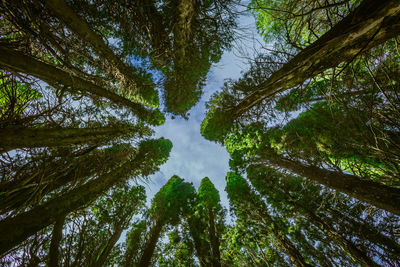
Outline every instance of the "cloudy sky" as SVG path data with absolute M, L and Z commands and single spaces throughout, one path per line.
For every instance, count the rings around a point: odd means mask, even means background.
M 253 17 L 248 15 L 242 15 L 239 20 L 239 24 L 246 32 L 246 38 L 235 41 L 237 49 L 225 52 L 222 57 L 220 62 L 212 67 L 209 72 L 207 81 L 201 101 L 194 107 L 190 111 L 190 116 L 188 120 L 177 118 L 174 119 L 168 118 L 165 124 L 160 127 L 156 128 L 156 137 L 163 137 L 172 141 L 173 147 L 168 161 L 161 167 L 159 172 L 150 177 L 146 185 L 145 184 L 148 197 L 148 202 L 150 202 L 154 195 L 167 181 L 171 176 L 176 175 L 188 181 L 192 182 L 197 190 L 203 177 L 209 177 L 219 191 L 223 205 L 227 207 L 228 200 L 224 190 L 225 186 L 225 177 L 229 167 L 228 163 L 229 159 L 229 155 L 224 147 L 203 138 L 200 133 L 200 125 L 205 116 L 205 104 L 212 94 L 221 88 L 225 79 L 230 78 L 237 79 L 242 71 L 247 69 L 245 57 L 247 52 L 251 53 L 254 46 L 253 37 L 258 38 L 255 34 L 255 25 Z

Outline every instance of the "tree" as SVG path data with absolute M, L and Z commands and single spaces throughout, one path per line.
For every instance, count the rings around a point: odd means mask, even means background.
M 0 53 L 1 57 L 0 66 L 12 72 L 21 72 L 33 76 L 42 80 L 52 86 L 56 88 L 60 87 L 64 90 L 70 91 L 71 93 L 88 94 L 109 99 L 114 103 L 121 106 L 125 106 L 131 109 L 136 116 L 150 124 L 157 125 L 163 124 L 165 119 L 159 110 L 150 110 L 145 108 L 141 105 L 134 102 L 107 89 L 73 74 L 69 73 L 50 64 L 42 62 L 30 56 L 24 55 L 23 53 L 11 50 L 6 45 L 2 44 L 0 48 Z
M 194 189 L 192 185 L 183 181 L 184 180 L 176 176 L 172 176 L 168 181 L 153 198 L 150 210 L 150 217 L 152 220 L 152 226 L 149 232 L 148 238 L 145 245 L 138 263 L 136 264 L 139 266 L 149 266 L 154 250 L 161 233 L 166 225 L 174 225 L 178 224 L 182 215 L 187 212 L 190 202 L 193 198 L 194 194 Z
M 216 107 L 210 110 L 206 118 L 203 122 L 202 130 L 203 134 L 207 138 L 207 133 L 218 127 L 218 123 L 225 126 L 217 136 L 208 135 L 213 141 L 221 141 L 220 135 L 225 135 L 230 129 L 234 120 L 238 119 L 242 114 L 248 111 L 253 107 L 264 100 L 273 97 L 278 93 L 300 85 L 305 81 L 330 68 L 335 67 L 342 62 L 350 62 L 361 53 L 398 35 L 398 31 L 391 28 L 396 24 L 398 13 L 398 5 L 396 1 L 390 1 L 377 3 L 376 1 L 366 0 L 361 3 L 357 8 L 322 36 L 283 65 L 280 69 L 273 73 L 261 83 L 247 92 L 243 98 L 239 99 L 238 103 L 232 106 L 224 107 Z M 373 21 L 375 27 L 371 27 Z
M 344 173 L 340 171 L 327 169 L 322 166 L 316 166 L 316 164 L 304 163 L 300 160 L 286 156 L 284 150 L 278 150 L 273 149 L 274 143 L 268 130 L 262 130 L 263 126 L 259 124 L 252 124 L 236 135 L 232 135 L 226 139 L 226 146 L 231 156 L 244 164 L 251 161 L 270 165 L 279 168 L 283 168 L 302 177 L 309 179 L 333 189 L 380 208 L 391 212 L 395 214 L 400 214 L 396 204 L 400 195 L 400 191 L 393 187 L 386 186 L 370 180 L 363 179 L 354 175 Z M 246 159 L 248 156 L 250 160 Z
M 169 140 L 161 139 L 156 140 L 149 140 L 142 142 L 134 158 L 118 166 L 113 170 L 98 177 L 72 190 L 50 200 L 12 218 L 7 218 L 0 221 L 1 243 L 1 254 L 10 249 L 38 231 L 51 224 L 60 216 L 64 216 L 73 211 L 83 207 L 95 199 L 114 185 L 122 183 L 132 176 L 143 175 L 148 175 L 157 170 L 157 166 L 165 162 L 171 149 L 172 145 Z M 10 231 L 18 225 L 18 231 Z
M 267 208 L 259 196 L 255 194 L 245 180 L 239 175 L 233 172 L 229 172 L 226 178 L 227 182 L 227 186 L 226 190 L 232 207 L 236 215 L 247 223 L 252 224 L 262 232 L 262 234 L 267 235 L 271 232 L 281 250 L 290 258 L 291 262 L 297 266 L 309 266 L 309 265 L 304 258 L 286 235 L 284 229 L 282 229 L 280 224 L 273 219 L 269 213 Z
M 233 40 L 236 16 L 234 2 L 229 0 L 219 1 L 194 1 L 190 0 L 172 1 L 160 1 L 134 2 L 129 1 L 115 2 L 103 1 L 104 11 L 120 26 L 119 37 L 123 40 L 124 52 L 137 54 L 142 58 L 149 58 L 151 66 L 163 72 L 163 96 L 167 112 L 185 117 L 187 112 L 199 101 L 207 74 L 212 64 L 219 61 L 224 49 L 230 47 Z
M 324 194 L 320 188 L 306 184 L 301 179 L 282 174 L 268 167 L 261 165 L 253 165 L 247 168 L 247 176 L 250 180 L 257 191 L 265 197 L 268 203 L 284 214 L 281 215 L 287 217 L 292 217 L 294 212 L 303 215 L 304 219 L 316 226 L 321 231 L 345 253 L 349 255 L 354 263 L 363 266 L 374 266 L 376 264 L 368 254 L 364 251 L 364 247 L 358 247 L 348 237 L 344 236 L 342 231 L 336 229 L 336 223 L 340 224 L 343 218 L 334 218 L 327 208 L 323 207 L 323 202 L 318 202 Z M 382 241 L 387 239 L 384 235 L 379 233 L 379 231 L 374 231 L 375 235 L 379 235 L 382 239 Z M 368 241 L 368 236 L 364 235 L 360 238 Z M 396 241 L 389 242 L 396 247 Z M 353 231 L 349 236 L 357 234 Z M 304 220 L 300 216 L 297 220 Z M 378 239 L 372 238 L 371 242 Z M 306 227 L 301 230 L 305 231 Z M 373 245 L 379 245 L 379 241 L 378 243 Z

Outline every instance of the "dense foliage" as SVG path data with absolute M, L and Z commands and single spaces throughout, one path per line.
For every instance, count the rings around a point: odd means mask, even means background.
M 140 183 L 156 172 L 168 160 L 173 144 L 166 138 L 152 139 L 155 127 L 164 124 L 166 114 L 188 118 L 190 109 L 200 100 L 209 70 L 240 35 L 236 18 L 243 7 L 241 3 L 229 0 L 117 0 L 26 0 L 20 1 L 1 1 L 0 9 L 0 264 L 6 266 L 244 266 L 400 266 L 400 55 L 399 51 L 400 7 L 398 0 L 252 0 L 243 13 L 255 15 L 257 29 L 265 43 L 238 78 L 228 80 L 207 102 L 207 114 L 201 125 L 201 135 L 224 146 L 230 155 L 230 169 L 225 178 L 229 203 L 223 203 L 212 181 L 224 177 L 204 177 L 197 188 L 177 175 L 173 174 L 146 205 L 146 190 Z

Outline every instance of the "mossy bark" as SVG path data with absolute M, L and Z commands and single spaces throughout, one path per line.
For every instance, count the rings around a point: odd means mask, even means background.
M 362 179 L 356 176 L 352 175 L 328 170 L 313 166 L 308 166 L 298 162 L 276 156 L 267 159 L 270 163 L 279 167 L 284 168 L 303 177 L 314 181 L 318 183 L 339 191 L 366 203 L 393 213 L 393 214 L 400 215 L 400 189 L 387 186 L 370 180 Z
M 74 94 L 85 95 L 92 95 L 106 98 L 117 105 L 126 107 L 130 109 L 141 119 L 150 123 L 155 115 L 156 110 L 145 109 L 141 104 L 135 103 L 107 89 L 97 85 L 49 64 L 40 61 L 30 56 L 25 55 L 20 52 L 11 50 L 4 45 L 0 45 L 0 66 L 5 69 L 12 72 L 22 72 L 28 75 L 31 75 L 42 80 L 50 85 L 55 86 L 61 85 L 63 89 Z
M 264 82 L 250 91 L 253 92 L 241 100 L 239 104 L 230 111 L 234 117 L 238 117 L 245 112 L 265 99 L 285 90 L 292 88 L 298 85 L 329 68 L 336 67 L 339 63 L 352 61 L 354 57 L 400 34 L 400 6 L 398 0 L 364 0 L 356 9 L 316 41 L 294 57 L 279 70 L 274 73 Z
M 0 221 L 0 255 L 22 242 L 32 235 L 49 225 L 55 222 L 59 218 L 68 214 L 73 211 L 84 207 L 93 201 L 99 196 L 114 185 L 128 178 L 131 174 L 138 170 L 134 167 L 141 166 L 147 159 L 142 157 L 136 158 L 124 164 L 120 167 L 86 183 L 60 196 L 54 198 L 25 212 L 10 218 Z

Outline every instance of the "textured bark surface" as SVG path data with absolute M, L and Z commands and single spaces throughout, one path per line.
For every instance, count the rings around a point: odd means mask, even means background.
M 144 247 L 142 254 L 138 263 L 137 264 L 138 267 L 146 267 L 150 265 L 152 256 L 153 256 L 154 250 L 161 233 L 163 227 L 163 223 L 162 222 L 158 220 L 155 225 L 151 228 L 149 235 L 149 237 Z
M 120 77 L 121 81 L 140 97 L 141 93 L 144 89 L 138 87 L 133 74 L 128 66 L 117 56 L 113 52 L 107 45 L 101 37 L 91 30 L 87 22 L 82 19 L 62 0 L 46 0 L 45 3 L 48 8 L 73 32 L 77 34 L 83 40 L 91 45 L 95 52 L 102 58 L 106 59 L 111 66 L 116 76 Z
M 211 242 L 212 254 L 212 262 L 214 267 L 220 267 L 221 265 L 220 254 L 219 243 L 219 239 L 216 233 L 215 222 L 215 218 L 214 213 L 212 209 L 209 209 L 209 237 Z
M 95 179 L 90 181 L 85 184 L 62 195 L 54 198 L 43 204 L 37 206 L 28 211 L 11 218 L 6 218 L 0 222 L 0 255 L 22 242 L 38 231 L 53 223 L 60 217 L 64 216 L 73 211 L 82 208 L 93 201 L 112 186 L 121 181 L 126 179 L 134 166 L 140 166 L 146 159 L 137 157 L 132 162 L 128 162 L 116 169 Z
M 291 171 L 301 176 L 312 180 L 318 183 L 339 191 L 369 204 L 393 213 L 393 214 L 400 215 L 400 189 L 398 189 L 380 184 L 369 180 L 361 179 L 356 176 L 332 171 L 313 166 L 308 166 L 301 163 L 282 158 L 276 157 L 267 159 L 272 164 Z
M 265 99 L 285 90 L 289 89 L 301 84 L 306 80 L 320 73 L 329 68 L 335 67 L 342 62 L 348 62 L 354 59 L 359 54 L 400 34 L 400 2 L 397 0 L 365 0 L 350 14 L 315 42 L 306 48 L 294 57 L 279 70 L 274 73 L 264 82 L 252 90 L 254 92 L 247 96 L 231 111 L 234 118 L 238 117 L 245 112 Z
M 3 45 L 0 45 L 0 67 L 1 67 L 11 72 L 22 72 L 28 75 L 31 75 L 42 80 L 52 86 L 62 85 L 63 89 L 72 93 L 85 94 L 93 95 L 106 98 L 118 105 L 126 107 L 132 110 L 140 119 L 147 120 L 151 119 L 153 115 L 152 111 L 145 108 L 140 104 L 135 103 L 117 94 L 97 85 L 83 79 L 49 64 L 40 61 L 34 58 L 13 50 L 9 49 Z
M 18 148 L 50 147 L 65 146 L 89 143 L 95 143 L 102 140 L 110 140 L 113 138 L 127 133 L 128 129 L 124 128 L 114 127 L 81 128 L 31 128 L 10 126 L 5 128 L 0 128 L 0 151 L 7 151 Z
M 52 235 L 49 252 L 49 266 L 54 267 L 60 266 L 59 265 L 59 245 L 62 238 L 62 233 L 63 227 L 65 220 L 66 216 L 61 216 L 61 217 L 57 219 L 55 223 L 53 228 Z
M 99 267 L 103 266 L 106 260 L 112 249 L 119 239 L 124 229 L 122 226 L 122 220 L 121 223 L 116 226 L 114 231 L 110 238 L 107 242 L 106 246 L 98 258 L 97 260 L 96 258 L 92 265 L 94 267 Z

